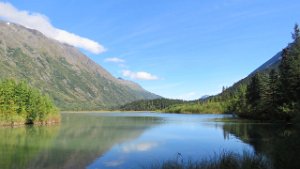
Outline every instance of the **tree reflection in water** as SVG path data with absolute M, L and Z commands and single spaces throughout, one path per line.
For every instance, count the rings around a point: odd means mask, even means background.
M 273 164 L 275 169 L 292 169 L 299 168 L 300 164 L 300 130 L 299 126 L 292 125 L 272 124 L 245 123 L 224 123 L 223 130 L 224 128 L 224 133 L 229 133 L 239 138 L 243 141 L 253 146 L 255 153 L 264 155 L 271 160 Z

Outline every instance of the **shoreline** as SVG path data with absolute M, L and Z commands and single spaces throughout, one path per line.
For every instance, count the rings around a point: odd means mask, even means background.
M 61 119 L 49 119 L 51 120 L 43 121 L 37 121 L 32 123 L 20 122 L 0 122 L 0 128 L 2 127 L 6 128 L 4 127 L 9 127 L 13 128 L 17 127 L 30 126 L 49 126 L 57 124 L 60 124 L 61 123 Z
M 114 110 L 82 110 L 80 111 L 60 111 L 60 113 L 124 113 L 128 112 L 126 113 L 134 112 L 138 113 L 147 112 L 160 113 L 164 113 L 160 111 L 146 111 L 148 110 L 142 111 L 130 111 Z

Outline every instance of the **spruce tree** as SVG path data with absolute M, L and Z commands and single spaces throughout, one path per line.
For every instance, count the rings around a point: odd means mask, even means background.
M 279 76 L 276 70 L 274 69 L 272 69 L 269 74 L 269 79 L 268 90 L 267 94 L 268 94 L 266 107 L 267 111 L 272 118 L 276 118 L 278 110 L 277 110 L 279 103 L 280 94 L 279 93 Z
M 279 105 L 282 117 L 287 119 L 288 120 L 292 118 L 299 112 L 300 108 L 300 39 L 300 33 L 298 25 L 296 24 L 294 28 L 294 33 L 293 31 L 292 36 L 294 40 L 294 42 L 289 45 L 289 47 L 283 50 L 282 59 L 281 63 L 279 67 L 279 76 L 280 74 L 279 83 L 279 88 L 280 94 Z
M 247 87 L 247 91 L 246 95 L 247 103 L 249 106 L 250 107 L 249 112 L 249 116 L 255 117 L 258 118 L 265 118 L 266 116 L 266 108 L 265 106 L 267 102 L 268 98 L 268 79 L 266 75 L 261 73 L 257 73 L 252 77 L 248 86 Z
M 299 40 L 300 36 L 300 30 L 298 24 L 295 24 L 294 28 L 294 32 L 292 33 L 292 37 L 295 42 Z

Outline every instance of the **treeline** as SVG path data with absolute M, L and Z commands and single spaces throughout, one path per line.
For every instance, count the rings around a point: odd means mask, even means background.
M 172 113 L 224 113 L 226 108 L 226 107 L 222 101 L 218 101 L 210 100 L 206 101 L 200 100 L 186 101 L 177 99 L 173 99 L 159 98 L 161 99 L 147 100 L 142 100 L 129 103 L 116 108 L 113 110 L 130 111 L 156 111 Z
M 200 100 L 196 101 L 190 101 L 183 104 L 178 104 L 169 106 L 169 107 L 162 110 L 163 112 L 174 113 L 185 113 L 200 114 L 204 113 L 215 114 L 220 114 L 226 112 L 226 107 L 224 104 L 224 102 L 210 101 L 206 101 L 204 102 Z
M 40 93 L 39 91 L 35 89 L 30 87 L 25 81 L 17 82 L 14 80 L 11 79 L 0 81 L 0 125 L 15 125 L 24 124 L 45 123 L 56 122 L 60 120 L 60 116 L 58 110 L 49 97 Z
M 117 108 L 118 109 L 124 111 L 153 111 L 162 110 L 167 108 L 173 105 L 185 103 L 186 101 L 181 100 L 177 99 L 172 99 L 160 98 L 158 99 L 148 100 L 144 100 L 136 101 L 123 105 Z

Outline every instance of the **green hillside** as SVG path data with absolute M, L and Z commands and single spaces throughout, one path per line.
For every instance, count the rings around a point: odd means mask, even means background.
M 20 80 L 25 80 L 31 85 L 50 95 L 58 107 L 63 110 L 95 110 L 104 109 L 134 101 L 144 99 L 152 99 L 159 98 L 159 96 L 146 91 L 137 84 L 124 80 L 115 78 L 108 72 L 79 51 L 79 50 L 73 47 L 48 38 L 36 30 L 32 30 L 16 24 L 6 24 L 0 21 L 0 79 L 13 78 Z

